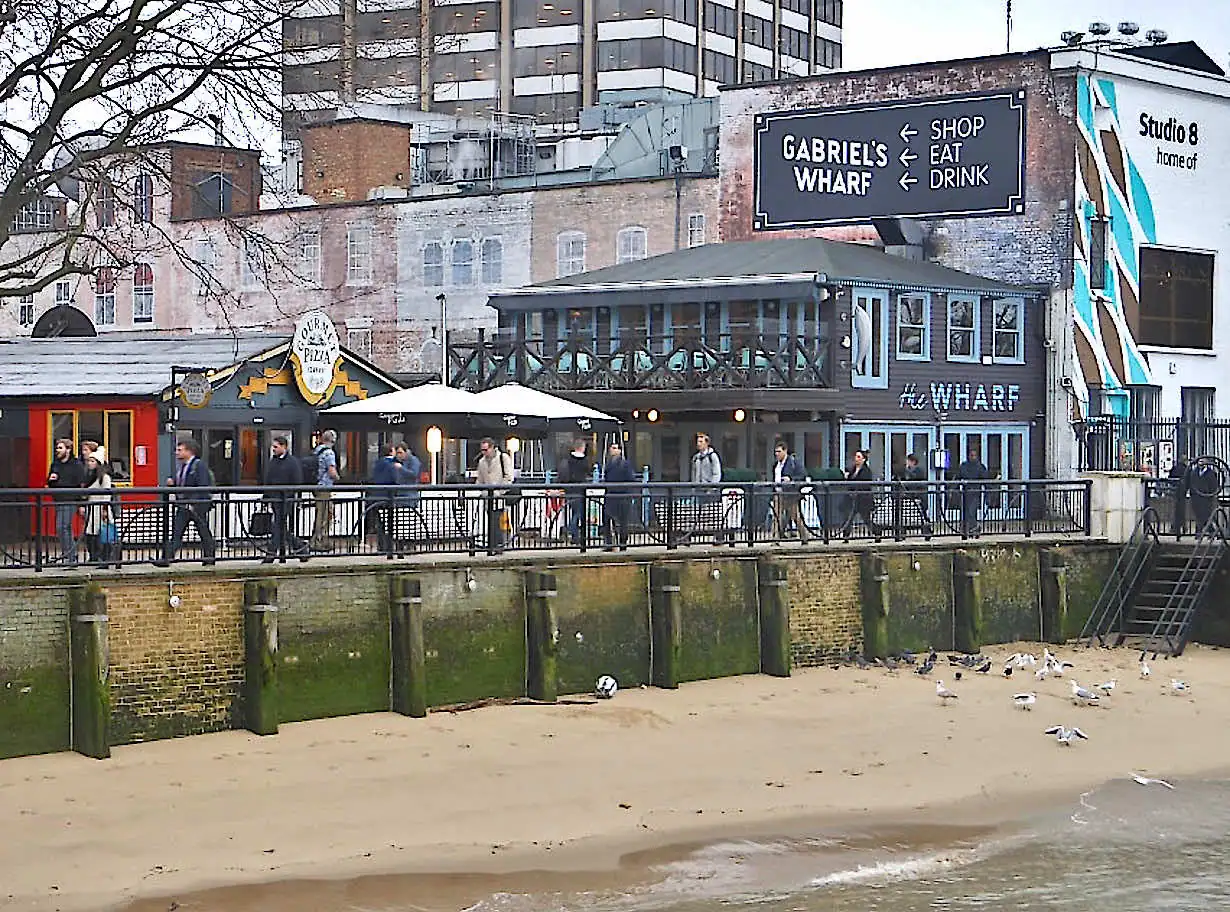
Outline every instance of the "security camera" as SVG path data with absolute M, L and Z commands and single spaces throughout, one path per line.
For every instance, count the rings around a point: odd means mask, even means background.
M 1068 390 L 1072 390 L 1074 387 L 1074 382 L 1072 378 L 1068 376 L 1061 377 L 1061 387 Z

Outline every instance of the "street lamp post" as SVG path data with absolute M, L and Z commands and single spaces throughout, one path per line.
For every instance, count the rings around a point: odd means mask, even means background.
M 436 300 L 440 307 L 441 366 L 441 383 L 448 387 L 449 383 L 447 371 L 448 354 L 447 353 L 448 341 L 447 318 L 447 299 L 445 294 L 442 292 L 436 295 Z

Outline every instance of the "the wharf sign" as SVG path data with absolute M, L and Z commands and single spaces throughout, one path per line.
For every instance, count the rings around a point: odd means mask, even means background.
M 1000 92 L 829 109 L 762 113 L 755 116 L 755 230 L 776 230 L 868 221 L 873 218 L 1021 214 L 1024 210 L 1025 91 L 1008 90 Z

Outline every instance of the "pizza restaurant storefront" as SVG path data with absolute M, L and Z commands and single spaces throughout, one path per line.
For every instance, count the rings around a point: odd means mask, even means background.
M 43 488 L 56 439 L 71 438 L 78 453 L 84 440 L 104 445 L 114 481 L 119 486 L 154 487 L 173 473 L 176 441 L 190 436 L 198 441 L 219 486 L 260 484 L 273 437 L 290 437 L 293 453 L 304 454 L 311 448 L 319 409 L 400 389 L 395 380 L 341 347 L 331 322 L 323 313 L 311 313 L 299 322 L 294 337 L 280 342 L 266 337 L 114 338 L 27 340 L 12 352 L 0 350 L 0 458 L 4 468 L 0 486 Z M 339 435 L 338 454 L 344 480 L 364 479 L 380 442 L 375 434 L 356 432 Z

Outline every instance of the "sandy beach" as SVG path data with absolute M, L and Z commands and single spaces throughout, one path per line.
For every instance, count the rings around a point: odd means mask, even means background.
M 591 888 L 645 875 L 655 858 L 677 846 L 739 836 L 800 832 L 810 826 L 971 825 L 1005 823 L 1042 802 L 1062 800 L 1135 770 L 1176 779 L 1222 773 L 1230 753 L 1230 652 L 1192 646 L 1180 659 L 1153 661 L 1150 679 L 1139 679 L 1136 652 L 1058 649 L 1075 666 L 1062 678 L 1036 682 L 1029 670 L 1002 677 L 1003 658 L 1021 649 L 1041 655 L 1041 647 L 1022 644 L 986 649 L 997 661 L 989 676 L 966 671 L 958 682 L 942 656 L 932 677 L 847 666 L 796 671 L 790 679 L 750 676 L 683 685 L 679 690 L 621 690 L 614 700 L 582 704 L 493 706 L 417 719 L 381 714 L 287 725 L 273 738 L 235 732 L 118 748 L 107 762 L 68 754 L 0 761 L 0 816 L 10 828 L 0 847 L 0 905 L 11 910 L 104 910 L 140 900 L 138 909 L 166 909 L 173 898 L 187 909 L 277 908 L 336 910 L 365 889 L 378 892 L 405 875 L 423 877 L 417 908 L 459 909 L 494 890 Z M 1114 677 L 1119 685 L 1101 707 L 1076 707 L 1069 699 L 1071 679 L 1090 686 Z M 1065 749 L 1041 731 L 1054 724 L 1079 725 L 1090 739 Z M 1032 713 L 1013 708 L 1011 694 L 1028 690 L 1039 694 Z M 942 678 L 960 698 L 940 706 L 934 679 Z M 1192 684 L 1186 695 L 1171 692 L 1172 676 Z M 185 900 L 191 891 L 230 886 L 227 890 Z

